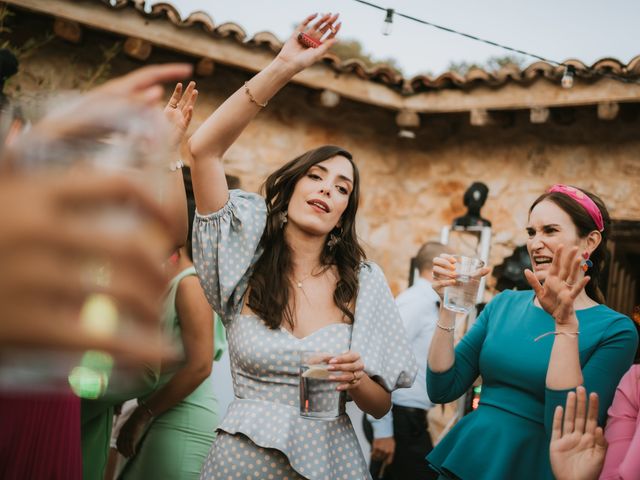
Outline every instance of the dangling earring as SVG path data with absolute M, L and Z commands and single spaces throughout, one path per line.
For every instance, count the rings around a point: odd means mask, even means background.
M 280 212 L 279 213 L 279 218 L 280 228 L 284 228 L 285 225 L 288 221 L 288 212 L 286 211 L 282 211 Z
M 586 271 L 593 266 L 593 262 L 589 259 L 590 255 L 588 251 L 585 251 L 582 255 L 582 259 L 580 263 L 580 267 L 584 272 L 588 272 Z
M 330 233 L 328 242 L 327 243 L 329 250 L 333 251 L 337 245 L 341 240 L 342 230 L 342 228 L 340 228 L 337 234 L 333 232 Z

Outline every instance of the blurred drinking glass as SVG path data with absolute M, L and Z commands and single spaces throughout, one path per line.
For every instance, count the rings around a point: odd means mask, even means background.
M 64 95 L 55 99 L 42 108 L 42 120 L 19 136 L 15 136 L 16 108 L 8 109 L 0 122 L 2 147 L 11 143 L 11 155 L 0 155 L 0 169 L 22 176 L 76 179 L 81 182 L 83 172 L 104 173 L 105 179 L 110 176 L 123 177 L 142 186 L 161 203 L 166 189 L 170 147 L 168 143 L 171 130 L 160 109 L 104 96 L 82 96 Z M 10 388 L 18 384 L 33 389 L 53 390 L 71 387 L 77 395 L 87 398 L 100 398 L 108 389 L 130 389 L 133 376 L 127 374 L 127 362 L 118 362 L 109 354 L 97 351 L 79 353 L 5 348 L 0 357 L 0 388 Z M 103 291 L 119 280 L 122 272 L 114 271 L 108 258 L 88 258 L 80 251 L 67 261 L 82 267 L 88 292 L 82 307 L 77 313 L 77 327 L 93 334 L 131 339 L 136 336 L 145 342 L 161 342 L 159 316 L 155 324 L 138 321 L 135 312 L 126 309 Z M 168 236 L 158 225 L 145 218 L 136 206 L 120 202 L 112 204 L 96 203 L 74 206 L 69 217 L 84 230 L 98 237 L 113 238 L 131 236 L 142 242 L 160 266 L 166 260 L 171 246 Z M 33 113 L 34 109 L 21 107 L 20 111 Z

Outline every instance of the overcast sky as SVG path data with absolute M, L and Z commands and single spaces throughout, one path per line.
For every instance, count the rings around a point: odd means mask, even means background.
M 560 61 L 570 58 L 577 58 L 589 64 L 600 58 L 613 57 L 625 63 L 640 53 L 640 0 L 449 0 L 445 2 L 433 0 L 372 0 L 372 2 L 423 19 Z M 351 0 L 171 0 L 184 17 L 194 10 L 203 10 L 213 18 L 215 23 L 234 22 L 242 26 L 250 37 L 258 31 L 270 31 L 282 39 L 290 33 L 292 26 L 310 12 L 340 11 L 343 23 L 341 38 L 359 40 L 367 52 L 380 59 L 395 58 L 406 77 L 425 72 L 442 73 L 453 62 L 466 62 L 484 63 L 490 56 L 505 56 L 508 52 L 396 17 L 392 34 L 386 37 L 380 33 L 385 13 Z M 526 59 L 527 64 L 536 60 Z

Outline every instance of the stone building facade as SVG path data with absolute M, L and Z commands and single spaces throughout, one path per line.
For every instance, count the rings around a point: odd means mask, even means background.
M 442 76 L 430 83 L 425 78 L 399 79 L 385 70 L 360 71 L 358 65 L 330 61 L 280 91 L 226 155 L 227 172 L 240 178 L 244 189 L 257 191 L 266 175 L 284 162 L 309 149 L 324 144 L 338 144 L 352 152 L 362 174 L 362 191 L 358 229 L 368 256 L 382 266 L 395 294 L 407 286 L 410 260 L 422 242 L 439 238 L 441 229 L 466 212 L 462 199 L 465 189 L 476 180 L 489 186 L 489 196 L 481 214 L 493 223 L 490 262 L 495 266 L 526 240 L 525 227 L 530 203 L 553 183 L 567 183 L 593 191 L 604 199 L 616 224 L 615 256 L 620 272 L 610 272 L 611 285 L 619 283 L 620 296 L 627 298 L 627 309 L 640 302 L 640 239 L 636 236 L 640 230 L 640 84 L 626 84 L 605 78 L 576 78 L 577 85 L 569 92 L 560 87 L 558 73 L 545 67 L 497 76 L 473 74 L 464 79 Z M 275 54 L 274 39 L 238 39 L 238 32 L 227 25 L 212 36 L 197 27 L 207 20 L 190 18 L 190 25 L 165 13 L 143 14 L 130 4 L 112 8 L 97 0 L 80 2 L 54 0 L 45 8 L 30 0 L 7 1 L 12 12 L 10 42 L 15 46 L 22 45 L 37 32 L 52 32 L 53 36 L 21 58 L 20 72 L 5 89 L 14 97 L 28 97 L 36 91 L 86 87 L 150 62 L 185 61 L 196 63 L 200 75 L 195 78 L 200 94 L 192 128 L 196 128 L 229 95 Z M 144 22 L 145 27 L 136 38 L 111 28 L 113 14 L 129 23 Z M 170 48 L 153 36 L 164 28 L 185 38 L 184 43 Z M 621 75 L 640 78 L 640 56 L 628 65 L 616 64 Z M 324 105 L 320 93 L 329 88 L 340 102 L 332 108 Z M 200 44 L 190 37 L 210 43 L 208 54 L 193 50 Z M 400 131 L 408 132 L 416 138 L 399 137 Z M 616 66 L 607 62 L 603 68 L 614 71 Z M 410 116 L 408 122 L 397 113 Z

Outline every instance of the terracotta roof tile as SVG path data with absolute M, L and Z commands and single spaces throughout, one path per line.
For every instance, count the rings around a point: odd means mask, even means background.
M 370 68 L 360 59 L 342 59 L 329 53 L 324 60 L 327 65 L 337 72 L 354 74 L 363 79 L 384 84 L 407 95 L 437 89 L 469 89 L 479 85 L 499 87 L 509 82 L 527 84 L 542 76 L 552 80 L 560 80 L 565 68 L 537 60 L 522 70 L 512 65 L 494 72 L 490 72 L 474 67 L 464 76 L 452 71 L 445 72 L 434 78 L 423 74 L 404 79 L 392 66 L 382 64 Z M 218 38 L 230 38 L 248 47 L 267 47 L 275 53 L 281 48 L 282 43 L 272 32 L 259 32 L 249 39 L 242 26 L 231 22 L 217 25 L 207 13 L 200 11 L 192 13 L 183 21 L 178 10 L 171 3 L 161 2 L 155 3 L 145 11 L 145 0 L 94 0 L 105 4 L 114 9 L 133 7 L 146 17 L 152 19 L 164 18 L 177 26 L 187 28 L 199 28 Z M 606 58 L 598 60 L 590 68 L 605 73 L 611 73 L 636 79 L 640 77 L 640 54 L 625 65 L 615 58 Z M 579 60 L 571 59 L 564 62 L 575 67 L 576 76 L 587 79 L 595 77 L 588 66 Z

